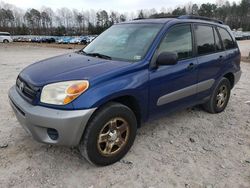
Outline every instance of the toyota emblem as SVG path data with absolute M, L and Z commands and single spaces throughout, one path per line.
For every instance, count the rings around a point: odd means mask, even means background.
M 22 81 L 19 86 L 19 88 L 22 92 L 24 88 L 24 83 Z

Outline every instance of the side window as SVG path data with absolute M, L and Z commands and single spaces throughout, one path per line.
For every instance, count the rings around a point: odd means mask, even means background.
M 224 47 L 227 51 L 227 49 L 232 49 L 236 47 L 235 43 L 230 35 L 225 29 L 221 28 L 218 27 L 218 30 L 220 34 Z
M 213 28 L 209 26 L 197 25 L 195 27 L 196 41 L 197 45 L 197 49 L 198 55 L 208 54 L 211 53 L 215 52 L 214 37 L 213 32 Z
M 217 51 L 222 51 L 223 49 L 222 44 L 217 31 L 216 30 L 215 28 L 214 30 L 215 42 L 215 46 Z
M 174 26 L 167 34 L 161 43 L 158 50 L 158 54 L 160 54 L 162 52 L 173 52 L 177 53 L 178 57 L 179 60 L 184 59 L 186 59 L 192 57 L 192 51 L 193 53 L 192 45 L 192 41 L 191 26 L 189 25 L 181 25 L 179 26 Z

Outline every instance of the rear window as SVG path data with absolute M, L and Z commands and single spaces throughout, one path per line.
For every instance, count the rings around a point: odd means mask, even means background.
M 207 54 L 212 53 L 216 51 L 214 42 L 215 43 L 213 31 L 213 28 L 210 26 L 196 25 L 195 27 L 195 31 L 197 47 L 197 51 L 199 55 Z
M 224 48 L 227 49 L 232 49 L 236 47 L 236 44 L 233 40 L 229 33 L 225 29 L 221 28 L 218 27 L 218 30 L 220 34 Z

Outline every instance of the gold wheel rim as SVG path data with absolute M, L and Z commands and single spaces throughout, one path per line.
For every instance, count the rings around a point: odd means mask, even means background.
M 227 87 L 224 85 L 222 85 L 219 89 L 218 93 L 216 97 L 216 104 L 218 108 L 222 108 L 223 107 L 227 100 L 228 94 Z
M 103 127 L 99 133 L 97 140 L 97 148 L 101 155 L 106 156 L 111 156 L 115 155 L 120 152 L 123 147 L 127 144 L 130 132 L 128 123 L 125 119 L 118 117 L 114 118 L 113 118 L 106 123 Z

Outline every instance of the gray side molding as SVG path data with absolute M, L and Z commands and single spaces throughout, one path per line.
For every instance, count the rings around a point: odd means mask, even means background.
M 207 90 L 211 88 L 215 81 L 214 79 L 208 79 L 210 80 L 203 81 L 193 85 L 187 87 L 176 91 L 162 96 L 158 99 L 157 104 L 157 106 L 160 106 L 168 103 L 173 102 L 180 99 L 190 96 L 203 91 Z

